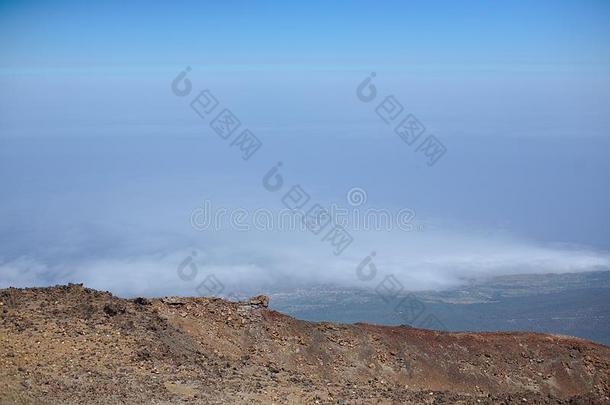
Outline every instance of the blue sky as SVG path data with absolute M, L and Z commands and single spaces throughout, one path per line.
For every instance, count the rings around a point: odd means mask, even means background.
M 380 265 L 416 289 L 453 287 L 465 278 L 507 273 L 599 270 L 610 267 L 610 113 L 610 4 L 604 1 L 472 2 L 307 2 L 299 5 L 267 2 L 104 3 L 7 1 L 0 3 L 0 211 L 0 286 L 47 284 L 75 281 L 125 294 L 193 293 L 194 286 L 176 278 L 175 267 L 193 250 L 199 251 L 200 266 L 229 283 L 257 285 L 289 280 L 355 283 L 352 268 L 374 249 Z M 367 190 L 369 208 L 413 209 L 425 230 L 419 233 L 363 232 L 351 253 L 337 259 L 309 234 L 198 232 L 189 225 L 190 214 L 206 200 L 227 208 L 282 208 L 278 197 L 260 188 L 261 176 L 281 159 L 285 176 L 306 187 L 317 202 L 345 204 L 345 193 L 354 186 Z M 192 112 L 187 101 L 171 94 L 171 81 L 187 65 L 195 92 L 207 88 L 265 143 L 259 155 L 245 163 Z M 356 86 L 374 70 L 380 96 L 393 95 L 446 145 L 448 152 L 438 164 L 430 168 L 381 121 L 372 106 L 356 99 Z
M 3 67 L 19 68 L 117 66 L 126 67 L 143 65 L 147 67 L 182 65 L 186 59 L 193 64 L 237 64 L 246 66 L 258 64 L 339 65 L 347 67 L 388 65 L 463 66 L 470 68 L 493 66 L 505 68 L 536 67 L 551 70 L 575 67 L 586 69 L 607 69 L 610 58 L 607 39 L 610 35 L 610 5 L 604 1 L 521 1 L 501 2 L 471 1 L 457 2 L 447 1 L 373 2 L 353 1 L 288 3 L 235 1 L 219 2 L 182 2 L 178 4 L 137 1 L 128 3 L 111 1 L 92 4 L 73 1 L 46 2 L 4 1 L 0 7 L 0 40 Z

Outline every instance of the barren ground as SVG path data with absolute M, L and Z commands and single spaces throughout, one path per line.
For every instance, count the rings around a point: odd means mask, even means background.
M 0 290 L 0 403 L 258 403 L 474 403 L 610 403 L 610 347 L 571 337 L 530 333 L 451 333 L 411 328 L 360 324 L 313 323 L 295 319 L 256 303 L 237 303 L 214 298 L 190 298 L 174 297 L 127 300 L 76 285 L 45 288 Z

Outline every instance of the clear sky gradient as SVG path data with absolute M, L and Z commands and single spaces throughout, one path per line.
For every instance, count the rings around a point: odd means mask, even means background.
M 607 69 L 610 61 L 608 42 L 610 35 L 610 4 L 605 1 L 561 1 L 521 1 L 499 2 L 477 1 L 353 1 L 285 3 L 256 1 L 190 2 L 122 2 L 114 1 L 87 3 L 75 1 L 3 1 L 0 7 L 0 32 L 1 64 L 3 68 L 30 68 L 139 67 L 180 66 L 188 60 L 191 64 L 235 65 L 251 66 L 260 64 L 347 67 L 395 65 L 399 67 L 422 66 L 479 68 L 484 67 L 554 69 Z

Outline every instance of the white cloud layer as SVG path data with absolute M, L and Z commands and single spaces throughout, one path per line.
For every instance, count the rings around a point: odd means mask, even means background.
M 115 254 L 109 253 L 97 257 L 77 256 L 68 260 L 51 260 L 40 255 L 25 255 L 0 261 L 0 287 L 14 286 L 19 287 L 49 285 L 71 282 L 82 282 L 89 287 L 111 291 L 122 296 L 145 295 L 149 296 L 174 294 L 189 295 L 229 294 L 233 292 L 254 292 L 272 287 L 299 286 L 331 283 L 343 286 L 374 288 L 388 275 L 393 275 L 409 290 L 444 289 L 459 285 L 469 279 L 509 274 L 581 272 L 610 269 L 610 253 L 566 246 L 545 246 L 512 238 L 467 235 L 454 233 L 424 232 L 419 234 L 391 233 L 360 233 L 354 235 L 355 242 L 340 256 L 333 256 L 331 246 L 307 233 L 287 233 L 237 232 L 214 236 L 213 243 L 203 237 L 185 247 L 175 243 L 165 252 L 161 247 L 160 240 L 150 239 L 148 245 L 138 244 L 122 249 Z M 377 271 L 369 281 L 357 277 L 356 268 L 373 250 L 375 254 L 371 261 Z M 182 263 L 182 274 L 177 271 Z

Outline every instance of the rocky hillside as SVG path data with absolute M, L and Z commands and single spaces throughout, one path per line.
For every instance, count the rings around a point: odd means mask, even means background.
M 0 403 L 326 403 L 330 404 L 369 403 L 610 403 L 610 347 L 571 337 L 526 333 L 449 333 L 411 328 L 360 324 L 315 323 L 298 320 L 269 309 L 265 297 L 256 297 L 246 302 L 231 302 L 214 298 L 123 299 L 77 285 L 46 288 L 0 290 Z

